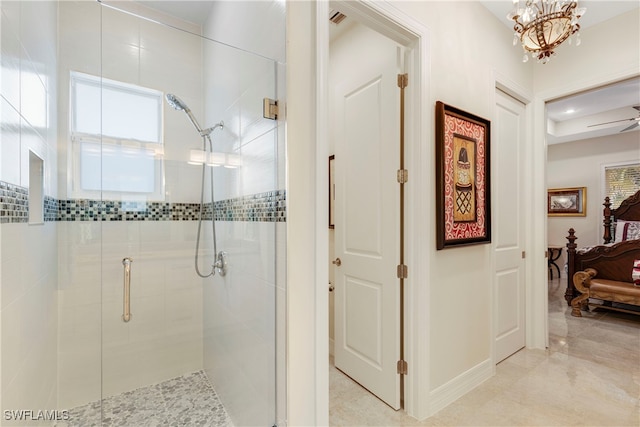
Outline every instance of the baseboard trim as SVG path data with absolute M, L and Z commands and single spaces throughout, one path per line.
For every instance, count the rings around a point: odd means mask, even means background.
M 434 390 L 430 394 L 430 416 L 432 416 L 470 391 L 494 375 L 495 371 L 495 366 L 490 359 L 488 359 L 477 365 Z

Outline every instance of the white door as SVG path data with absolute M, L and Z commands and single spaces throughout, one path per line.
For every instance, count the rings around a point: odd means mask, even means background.
M 506 358 L 525 346 L 525 275 L 524 236 L 522 219 L 524 215 L 523 201 L 526 196 L 523 190 L 523 180 L 521 174 L 524 158 L 523 146 L 525 134 L 525 108 L 523 104 L 501 91 L 496 89 L 496 122 L 493 129 L 492 148 L 494 155 L 494 167 L 492 180 L 494 184 L 494 220 L 493 225 L 496 268 L 494 281 L 495 287 L 496 363 Z
M 335 253 L 340 262 L 335 268 L 335 366 L 395 409 L 400 408 L 400 378 L 396 368 L 400 353 L 400 320 L 399 281 L 396 270 L 399 258 L 399 185 L 396 178 L 399 165 L 399 123 L 398 52 L 396 44 L 380 35 L 363 27 L 352 31 L 344 45 L 337 47 L 336 55 L 344 60 L 343 71 L 338 73 L 336 67 L 332 68 L 334 119 L 336 195 L 335 212 Z

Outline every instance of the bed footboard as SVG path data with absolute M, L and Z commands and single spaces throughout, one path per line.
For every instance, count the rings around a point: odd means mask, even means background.
M 571 300 L 581 294 L 575 289 L 573 278 L 575 273 L 581 271 L 585 271 L 590 268 L 599 271 L 599 276 L 610 280 L 622 282 L 632 282 L 632 273 L 634 260 L 640 259 L 640 240 L 630 240 L 624 241 L 611 245 L 606 245 L 595 246 L 586 250 L 577 250 L 575 242 L 576 238 L 573 229 L 570 229 L 568 239 L 567 249 L 568 255 L 568 277 L 567 288 L 565 292 L 565 298 L 570 306 Z

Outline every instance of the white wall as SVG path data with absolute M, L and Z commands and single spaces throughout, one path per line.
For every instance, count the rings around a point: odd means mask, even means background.
M 526 90 L 532 87 L 532 73 L 531 68 L 521 62 L 522 53 L 511 45 L 512 34 L 479 4 L 472 2 L 441 2 L 417 3 L 407 2 L 396 5 L 403 11 L 429 28 L 431 38 L 430 89 L 428 105 L 434 106 L 436 99 L 493 121 L 495 106 L 494 98 L 496 73 Z M 430 257 L 431 271 L 427 279 L 430 292 L 430 301 L 426 301 L 430 317 L 429 353 L 420 363 L 428 363 L 430 383 L 420 386 L 429 390 L 430 398 L 444 403 L 446 394 L 461 386 L 460 380 L 475 370 L 484 370 L 491 359 L 491 344 L 494 338 L 491 324 L 492 266 L 492 246 L 488 244 L 436 251 L 434 241 L 424 241 Z M 434 195 L 434 188 L 426 189 L 424 196 L 428 198 Z M 435 174 L 433 162 L 424 166 Z M 435 217 L 430 217 L 431 227 L 435 230 Z M 433 121 L 434 110 L 426 112 Z M 434 140 L 430 139 L 427 144 L 434 148 Z M 418 286 L 428 286 L 419 282 Z
M 315 35 L 316 18 L 314 2 L 287 2 L 286 24 L 287 48 L 286 80 L 287 95 L 287 214 L 287 425 L 328 425 L 328 324 L 327 319 L 328 301 L 326 297 L 327 271 L 326 257 L 328 252 L 326 223 L 327 217 L 326 210 L 326 182 L 320 171 L 326 170 L 328 146 L 319 144 L 316 138 L 316 58 Z M 326 16 L 322 16 L 318 21 L 326 22 Z M 320 295 L 325 295 L 324 302 Z
M 417 236 L 429 257 L 430 275 L 415 282 L 415 286 L 430 286 L 430 300 L 423 301 L 431 327 L 426 331 L 424 325 L 412 325 L 429 338 L 426 353 L 417 353 L 420 359 L 411 361 L 410 370 L 427 373 L 428 382 L 416 386 L 419 401 L 411 403 L 414 416 L 427 416 L 432 401 L 445 402 L 457 393 L 458 379 L 469 372 L 483 369 L 491 359 L 492 326 L 490 305 L 492 288 L 491 244 L 437 251 L 434 240 Z M 429 71 L 429 87 L 424 89 L 428 110 L 424 111 L 427 140 L 418 142 L 426 152 L 435 153 L 433 131 L 434 107 L 436 99 L 489 119 L 493 118 L 496 73 L 518 86 L 530 91 L 533 83 L 531 66 L 521 63 L 521 52 L 511 45 L 512 33 L 479 4 L 472 2 L 392 2 L 398 13 L 407 16 L 428 28 L 430 62 L 422 64 Z M 291 6 L 287 34 L 292 48 L 287 54 L 290 78 L 289 93 L 297 88 L 296 97 L 289 99 L 290 110 L 296 109 L 297 124 L 290 115 L 288 127 L 292 134 L 306 136 L 295 140 L 305 145 L 290 148 L 288 160 L 292 177 L 290 181 L 289 228 L 298 230 L 305 223 L 299 217 L 294 221 L 294 211 L 321 218 L 326 205 L 320 204 L 309 212 L 302 204 L 314 199 L 316 187 L 308 181 L 310 172 L 325 167 L 325 159 L 312 153 L 322 153 L 326 141 L 317 141 L 306 133 L 316 128 L 306 121 L 315 114 L 315 73 L 315 48 L 310 53 L 296 47 L 314 45 L 313 24 L 313 11 L 304 6 Z M 310 342 L 302 338 L 296 329 L 289 334 L 293 348 L 290 352 L 290 384 L 297 394 L 289 396 L 289 412 L 298 424 L 322 422 L 324 416 L 321 404 L 307 405 L 296 397 L 305 390 L 307 396 L 321 402 L 322 387 L 313 396 L 301 381 L 322 385 L 324 380 L 320 371 L 304 372 L 302 344 L 309 346 Z M 318 289 L 326 287 L 326 283 L 316 283 L 318 269 L 325 268 L 325 260 L 315 268 L 308 265 L 314 258 L 295 255 L 298 264 L 290 268 L 290 277 L 297 277 L 290 284 L 290 322 L 315 331 L 322 331 L 325 318 L 319 317 L 315 320 L 305 313 L 312 311 L 313 304 L 307 307 L 312 292 L 306 288 L 292 289 L 299 283 L 315 283 Z M 302 251 L 306 241 L 311 255 L 316 243 L 320 249 L 323 241 L 311 238 L 308 233 L 290 234 L 290 250 Z M 414 206 L 432 206 L 435 188 L 423 188 L 424 201 L 414 201 Z M 426 175 L 435 174 L 433 158 L 429 155 L 426 163 L 420 166 Z M 424 218 L 428 228 L 435 229 L 435 217 L 431 207 Z M 318 365 L 319 370 L 322 365 L 322 345 L 316 345 Z M 318 313 L 327 313 L 326 307 L 319 306 Z M 315 171 L 315 177 L 320 180 L 322 175 Z M 306 23 L 306 30 L 301 30 L 302 22 Z M 307 190 L 311 195 L 302 195 Z
M 393 2 L 393 6 L 428 27 L 430 62 L 423 65 L 430 71 L 430 88 L 424 95 L 429 106 L 439 100 L 487 118 L 493 119 L 493 94 L 496 76 L 527 93 L 533 93 L 535 73 L 536 91 L 540 90 L 542 100 L 638 73 L 639 62 L 638 11 L 597 29 L 582 31 L 583 44 L 578 48 L 564 48 L 549 64 L 542 66 L 533 62 L 521 63 L 522 50 L 511 45 L 512 32 L 475 2 Z M 322 344 L 304 334 L 322 333 L 325 319 L 313 317 L 310 313 L 315 306 L 314 291 L 303 287 L 294 287 L 296 283 L 314 283 L 319 289 L 326 284 L 316 282 L 317 271 L 325 267 L 325 260 L 318 264 L 311 251 L 323 247 L 323 240 L 310 232 L 302 233 L 302 226 L 313 230 L 314 224 L 303 221 L 304 214 L 321 218 L 324 207 L 320 204 L 316 209 L 304 208 L 313 205 L 315 187 L 310 175 L 319 180 L 324 177 L 316 171 L 325 163 L 315 158 L 314 153 L 322 153 L 325 142 L 315 140 L 315 95 L 317 58 L 315 48 L 314 9 L 308 5 L 296 5 L 289 8 L 288 27 L 289 106 L 296 114 L 289 117 L 288 132 L 306 143 L 302 146 L 289 146 L 290 182 L 289 227 L 300 233 L 290 234 L 289 255 L 291 276 L 289 321 L 298 326 L 289 333 L 291 343 L 300 342 L 289 351 L 290 378 L 289 417 L 299 424 L 322 422 L 325 411 L 323 395 L 325 380 L 321 372 L 308 368 L 308 348 L 315 352 L 322 367 Z M 432 414 L 431 403 L 438 398 L 442 404 L 456 394 L 456 381 L 489 359 L 492 336 L 490 323 L 491 257 L 489 245 L 436 252 L 434 242 L 424 239 L 432 272 L 420 286 L 430 286 L 427 307 L 431 329 L 425 333 L 427 353 L 422 354 L 415 369 L 428 369 L 427 383 L 418 385 L 417 417 Z M 535 102 L 531 158 L 534 182 L 529 183 L 532 196 L 528 234 L 531 239 L 531 283 L 535 288 L 545 283 L 546 273 L 543 255 L 544 237 L 536 236 L 535 230 L 543 229 L 546 223 L 544 170 L 545 146 L 543 141 L 544 117 L 543 105 L 538 98 Z M 539 325 L 528 325 L 538 330 L 533 335 L 528 332 L 528 342 L 544 343 L 544 317 L 538 316 Z M 546 288 L 530 290 L 536 311 L 546 299 Z M 430 205 L 434 194 L 433 189 L 424 188 L 425 203 Z M 433 150 L 432 124 L 431 120 L 427 150 Z M 431 213 L 425 220 L 434 228 L 434 219 Z M 424 164 L 424 170 L 433 172 L 433 163 Z M 318 313 L 327 313 L 319 298 Z M 304 392 L 310 401 L 298 398 Z M 432 108 L 424 116 L 434 117 Z M 306 244 L 308 256 L 302 256 Z
M 566 246 L 569 227 L 574 229 L 578 238 L 576 244 L 580 247 L 601 244 L 604 231 L 602 225 L 604 196 L 603 192 L 604 170 L 605 166 L 623 162 L 640 162 L 640 132 L 629 132 L 616 135 L 547 146 L 547 184 L 549 188 L 586 187 L 587 191 L 586 217 L 548 217 L 547 239 L 550 245 L 557 245 Z M 561 267 L 566 261 L 566 252 L 563 251 L 562 257 L 558 263 Z
M 32 225 L 23 222 L 1 224 L 0 299 L 1 346 L 2 350 L 0 373 L 1 382 L 0 404 L 1 410 L 38 409 L 56 409 L 57 399 L 57 337 L 56 333 L 57 317 L 56 306 L 57 260 L 54 255 L 56 246 L 56 223 Z M 44 161 L 44 195 L 56 197 L 56 170 L 57 82 L 56 56 L 57 2 L 30 2 L 2 1 L 1 6 L 1 54 L 2 62 L 0 96 L 1 109 L 0 158 L 0 180 L 26 188 L 29 184 L 29 152 L 32 151 Z M 6 425 L 34 425 L 30 420 L 26 422 Z
M 549 63 L 544 66 L 533 67 L 535 75 L 535 93 L 544 97 L 558 97 L 595 87 L 631 76 L 640 74 L 640 8 L 631 11 L 581 31 L 582 42 L 580 46 L 570 45 L 563 45 L 557 49 L 557 54 Z
M 70 408 L 122 392 L 202 369 L 202 280 L 194 273 L 193 260 L 197 225 L 196 221 L 112 221 L 102 222 L 69 221 L 60 223 L 58 250 L 60 267 L 59 280 L 59 404 L 61 408 Z M 67 198 L 71 178 L 68 174 L 68 117 L 69 71 L 75 70 L 176 94 L 189 105 L 202 125 L 202 50 L 200 37 L 159 25 L 104 7 L 95 2 L 60 2 L 59 106 L 59 177 L 61 199 Z M 165 135 L 164 160 L 166 171 L 165 202 L 197 202 L 200 197 L 200 167 L 187 164 L 190 149 L 201 147 L 201 139 L 184 114 L 164 104 Z M 132 257 L 131 298 L 132 321 L 122 322 L 123 257 Z M 145 10 L 137 11 L 164 21 L 164 16 Z M 198 32 L 198 27 L 183 23 L 186 28 Z M 205 248 L 201 254 L 203 258 L 212 256 Z

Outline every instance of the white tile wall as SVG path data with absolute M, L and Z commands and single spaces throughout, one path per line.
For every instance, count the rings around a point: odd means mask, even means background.
M 219 249 L 230 252 L 228 277 L 201 280 L 193 271 L 196 221 L 99 223 L 75 222 L 48 223 L 37 228 L 21 224 L 0 225 L 0 330 L 1 406 L 15 405 L 19 408 L 68 408 L 206 367 L 226 401 L 240 417 L 239 424 L 267 424 L 275 420 L 275 366 L 278 353 L 279 383 L 284 389 L 284 341 L 276 348 L 276 325 L 284 329 L 284 224 L 218 222 Z M 284 125 L 261 119 L 262 97 L 276 97 L 274 62 L 208 42 L 212 55 L 205 55 L 199 38 L 104 8 L 104 49 L 100 50 L 100 5 L 95 2 L 2 2 L 2 48 L 0 180 L 23 184 L 29 148 L 45 160 L 45 194 L 64 199 L 69 197 L 68 157 L 69 71 L 74 70 L 116 79 L 173 93 L 188 103 L 205 128 L 224 119 L 226 128 L 213 134 L 216 149 L 241 153 L 246 160 L 241 169 L 216 168 L 216 200 L 284 188 Z M 202 142 L 184 114 L 165 106 L 165 156 L 167 201 L 198 202 L 201 169 L 187 164 L 189 149 L 200 147 Z M 132 322 L 122 323 L 122 257 L 132 256 Z M 211 231 L 206 227 L 200 255 L 202 269 L 212 262 Z M 275 28 L 284 28 L 284 8 L 275 1 L 262 12 L 282 18 Z M 284 32 L 280 41 L 284 52 Z M 210 358 L 203 362 L 205 350 Z
M 2 224 L 2 264 L 0 281 L 2 285 L 2 307 L 0 311 L 2 330 L 0 334 L 2 338 L 2 409 L 40 408 L 45 409 L 55 409 L 56 400 L 57 376 L 56 370 L 57 356 L 56 348 L 57 334 L 56 263 L 46 257 L 44 252 L 55 247 L 56 232 L 55 225 L 49 223 L 39 226 L 29 226 L 25 224 Z
M 229 255 L 229 273 L 224 277 L 216 276 L 211 286 L 204 286 L 205 309 L 204 313 L 205 331 L 205 368 L 232 419 L 236 425 L 262 425 L 275 421 L 275 379 L 276 301 L 277 293 L 274 285 L 275 267 L 275 223 L 255 222 L 221 222 L 219 226 L 220 245 Z
M 276 129 L 271 129 L 266 133 L 259 136 L 242 146 L 240 150 L 243 163 L 241 170 L 241 190 L 242 194 L 255 194 L 270 191 L 277 189 L 276 151 L 277 147 Z
M 15 166 L 20 164 L 20 117 L 19 113 L 4 97 L 0 97 L 0 108 L 1 120 L 0 136 L 2 143 L 0 146 L 0 177 L 3 181 L 15 184 L 20 184 L 20 168 Z M 4 78 L 4 71 L 2 77 Z
M 268 58 L 272 58 L 277 61 L 284 61 L 285 57 L 285 1 L 279 0 L 271 0 L 267 1 L 256 0 L 252 1 L 232 2 L 220 2 L 215 4 L 206 24 L 206 35 L 214 39 L 230 45 L 235 46 L 250 52 L 254 52 Z
M 202 280 L 194 273 L 193 262 L 196 221 L 175 222 L 163 221 L 118 222 L 97 223 L 75 222 L 61 223 L 59 253 L 64 253 L 69 266 L 60 276 L 60 395 L 61 407 L 74 407 L 100 398 L 100 344 L 103 348 L 102 367 L 103 396 L 111 395 L 161 381 L 202 368 Z M 125 323 L 121 318 L 123 311 L 123 269 L 122 260 L 125 256 L 132 258 L 131 277 L 131 322 Z M 72 370 L 72 366 L 77 366 L 82 375 Z
M 202 368 L 202 280 L 192 271 L 197 222 L 126 222 L 118 221 L 99 223 L 72 222 L 60 224 L 59 254 L 61 266 L 60 279 L 60 407 L 68 408 L 100 399 L 100 377 L 102 368 L 103 397 L 161 381 Z M 68 74 L 72 69 L 99 75 L 101 63 L 104 77 L 176 94 L 188 104 L 198 118 L 202 110 L 201 69 L 201 43 L 199 37 L 145 21 L 112 9 L 102 8 L 103 56 L 100 58 L 99 4 L 84 2 L 60 2 L 60 153 L 67 153 L 68 131 L 66 123 L 68 115 Z M 199 201 L 200 169 L 187 164 L 189 149 L 198 147 L 202 141 L 184 114 L 165 105 L 165 156 L 167 201 L 192 202 Z M 132 257 L 131 296 L 132 321 L 125 323 L 121 319 L 123 308 L 123 261 L 124 257 Z M 69 196 L 66 162 L 60 162 L 60 193 Z M 104 351 L 101 359 L 100 344 Z
M 0 409 L 57 409 L 57 262 L 56 255 L 57 225 L 50 223 L 30 226 L 25 223 L 1 224 L 0 255 L 0 322 L 1 328 Z M 57 42 L 57 2 L 0 2 L 1 15 L 0 124 L 0 180 L 26 187 L 29 181 L 29 150 L 35 151 L 44 161 L 44 193 L 56 197 L 56 115 L 54 107 L 57 101 Z
M 20 30 L 20 4 L 17 2 L 5 2 L 2 6 L 1 45 L 1 66 L 2 78 L 0 82 L 0 89 L 3 97 L 19 111 L 20 103 L 20 60 L 22 49 L 19 36 Z
M 204 288 L 205 312 L 204 365 L 235 425 L 266 425 L 286 417 L 285 343 L 284 339 L 286 306 L 285 268 L 286 254 L 285 224 L 249 222 L 220 222 L 218 226 L 219 248 L 229 253 L 229 273 L 224 277 L 215 277 L 214 286 Z M 221 116 L 225 122 L 225 129 L 214 141 L 215 150 L 231 150 L 242 155 L 242 169 L 216 169 L 215 199 L 232 198 L 285 188 L 284 123 L 262 118 L 262 99 L 266 97 L 284 99 L 285 93 L 277 89 L 284 87 L 284 68 L 273 61 L 230 50 L 214 44 L 205 44 L 204 56 L 206 101 L 205 106 L 206 115 L 211 122 Z M 219 3 L 204 28 L 206 36 L 280 60 L 284 59 L 284 7 L 280 1 L 265 2 Z M 242 24 L 229 27 L 226 16 L 242 16 Z M 271 29 L 268 36 L 260 32 L 267 27 Z M 279 405 L 276 409 L 276 394 Z M 278 71 L 283 73 L 279 80 Z

